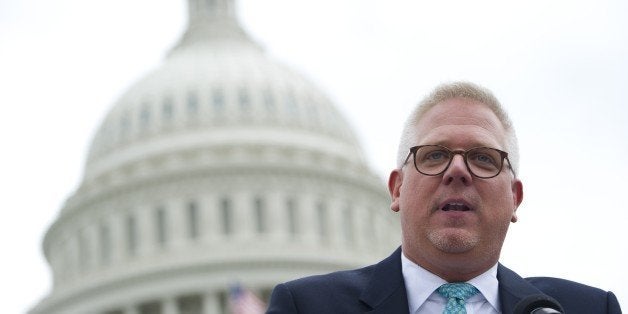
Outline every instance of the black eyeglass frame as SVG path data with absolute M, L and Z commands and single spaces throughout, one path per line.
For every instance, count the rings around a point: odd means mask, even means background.
M 404 166 L 412 155 L 413 159 L 413 163 L 416 170 L 420 173 L 424 175 L 431 176 L 438 176 L 442 174 L 447 171 L 451 164 L 455 155 L 458 154 L 462 156 L 466 167 L 470 174 L 478 178 L 484 179 L 488 179 L 493 178 L 497 176 L 502 172 L 504 164 L 505 159 L 508 163 L 508 167 L 516 179 L 516 174 L 508 157 L 508 153 L 504 151 L 495 148 L 489 147 L 474 147 L 467 150 L 452 150 L 449 148 L 441 145 L 433 144 L 429 144 L 427 145 L 420 145 L 411 147 L 409 153 L 403 164 Z M 467 159 L 469 152 L 477 149 L 490 149 L 498 152 L 501 158 L 500 162 L 501 162 L 498 172 L 494 175 L 485 177 L 486 176 L 479 176 L 472 171 L 468 163 Z M 425 147 L 431 147 L 439 147 L 443 149 L 449 153 L 449 160 L 447 164 L 444 169 L 440 172 L 435 174 L 430 174 L 422 172 L 418 167 L 416 163 L 416 153 L 420 148 Z

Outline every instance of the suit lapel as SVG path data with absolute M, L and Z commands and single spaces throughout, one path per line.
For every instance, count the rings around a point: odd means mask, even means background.
M 381 313 L 406 313 L 408 310 L 408 303 L 404 281 L 401 268 L 401 250 L 399 247 L 393 254 L 386 259 L 375 265 L 371 276 L 367 284 L 359 299 L 373 310 L 365 312 L 374 314 Z
M 498 266 L 497 278 L 499 283 L 499 289 L 501 308 L 502 313 L 512 313 L 517 303 L 527 296 L 535 294 L 543 294 L 542 292 L 511 270 L 500 264 Z

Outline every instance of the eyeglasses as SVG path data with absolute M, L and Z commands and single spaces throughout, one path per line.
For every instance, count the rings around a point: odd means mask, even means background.
M 437 176 L 443 173 L 447 170 L 456 154 L 460 154 L 463 158 L 467 168 L 473 176 L 486 179 L 495 177 L 501 172 L 505 158 L 508 162 L 509 167 L 515 176 L 516 176 L 514 171 L 508 158 L 508 153 L 494 148 L 484 147 L 476 147 L 465 151 L 461 150 L 452 150 L 446 147 L 438 145 L 422 145 L 410 147 L 410 152 L 404 163 L 405 165 L 411 156 L 413 156 L 414 166 L 419 173 L 430 176 Z

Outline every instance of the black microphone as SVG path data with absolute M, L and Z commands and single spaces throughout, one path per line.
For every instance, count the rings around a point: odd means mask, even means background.
M 562 306 L 555 300 L 547 295 L 539 294 L 534 294 L 526 297 L 519 302 L 515 307 L 513 313 L 516 314 L 559 314 L 564 313 Z

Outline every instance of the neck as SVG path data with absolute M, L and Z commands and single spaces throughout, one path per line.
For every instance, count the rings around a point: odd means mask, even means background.
M 498 262 L 498 258 L 485 258 L 471 257 L 469 253 L 464 253 L 454 254 L 441 252 L 440 256 L 431 258 L 418 254 L 413 254 L 402 247 L 402 253 L 411 261 L 430 272 L 448 282 L 466 282 L 486 272 Z

